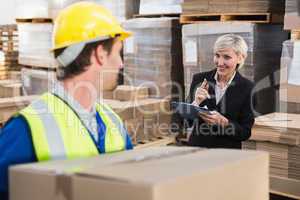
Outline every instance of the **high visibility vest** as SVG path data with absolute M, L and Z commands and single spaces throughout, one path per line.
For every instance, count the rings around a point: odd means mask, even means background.
M 83 124 L 79 117 L 70 106 L 61 99 L 50 93 L 46 93 L 40 97 L 40 98 L 18 113 L 26 119 L 30 129 L 35 152 L 37 156 L 38 161 L 44 161 L 54 159 L 70 159 L 94 156 L 100 154 L 95 143 L 87 129 Z M 127 133 L 121 120 L 107 105 L 97 104 L 96 109 L 103 122 L 106 127 L 106 131 L 104 135 L 105 139 L 105 153 L 114 152 L 125 150 Z

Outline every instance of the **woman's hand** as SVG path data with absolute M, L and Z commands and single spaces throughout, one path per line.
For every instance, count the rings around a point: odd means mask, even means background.
M 229 120 L 218 112 L 216 111 L 211 111 L 211 114 L 199 113 L 201 114 L 199 114 L 202 119 L 203 119 L 205 123 L 212 125 L 219 125 L 223 127 L 225 127 L 229 125 Z
M 204 80 L 201 85 L 201 86 L 197 88 L 196 93 L 195 91 L 194 102 L 192 104 L 199 106 L 204 100 L 208 98 L 209 100 L 210 96 L 208 92 L 209 86 L 209 85 L 206 79 L 204 79 Z

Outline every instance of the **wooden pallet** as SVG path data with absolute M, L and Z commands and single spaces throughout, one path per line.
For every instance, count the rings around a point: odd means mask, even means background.
M 0 28 L 0 36 L 13 36 L 17 35 L 17 28 L 16 24 L 13 24 L 9 25 L 1 25 Z
M 291 40 L 293 41 L 300 40 L 300 29 L 296 30 L 291 30 Z
M 12 52 L 17 52 L 18 50 L 18 46 L 10 46 L 0 45 L 0 50 L 4 51 L 5 52 L 11 53 Z
M 226 13 L 222 14 L 218 13 L 210 13 L 206 14 L 182 14 L 180 17 L 180 21 L 182 24 L 197 23 L 212 21 L 219 21 L 223 22 L 228 21 L 240 21 L 244 22 L 261 23 L 282 23 L 283 21 L 283 16 L 269 13 Z
M 14 64 L 18 64 L 18 58 L 17 57 L 15 58 L 4 58 L 4 60 L 1 59 L 0 61 L 0 65 L 5 66 L 9 65 L 9 66 Z
M 180 15 L 181 14 L 174 13 L 170 13 L 168 14 L 141 14 L 133 15 L 134 18 L 156 18 L 171 17 L 178 17 L 179 19 Z
M 20 71 L 21 69 L 21 67 L 19 66 L 10 66 L 12 67 L 2 66 L 0 64 L 0 73 L 5 72 L 7 72 L 10 76 L 10 72 L 13 71 Z
M 175 138 L 173 137 L 157 137 L 159 138 L 154 138 L 151 140 L 138 142 L 138 144 L 133 148 L 138 149 L 153 147 L 165 146 L 173 144 L 175 144 Z
M 18 59 L 18 57 L 4 57 L 4 59 L 0 61 L 1 62 L 13 63 L 17 63 Z
M 26 18 L 22 19 L 16 19 L 16 22 L 19 23 L 52 23 L 53 21 L 53 19 L 49 18 Z
M 3 42 L 18 42 L 18 36 L 14 35 L 3 35 L 1 36 L 0 34 L 0 40 Z

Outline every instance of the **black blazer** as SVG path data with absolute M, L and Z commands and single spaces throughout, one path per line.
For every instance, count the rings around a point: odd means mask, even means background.
M 212 71 L 196 74 L 193 77 L 189 94 L 187 101 L 190 103 L 194 101 L 194 95 L 197 89 L 206 78 L 209 84 L 209 93 L 211 97 L 200 104 L 200 106 L 206 106 L 211 110 L 216 110 L 229 120 L 229 126 L 225 127 L 214 125 L 208 125 L 199 117 L 192 122 L 194 127 L 188 145 L 211 148 L 232 148 L 241 149 L 241 142 L 247 140 L 251 135 L 251 129 L 254 123 L 254 116 L 251 108 L 255 103 L 255 98 L 252 94 L 252 90 L 254 86 L 252 82 L 245 78 L 238 72 L 236 74 L 231 84 L 230 84 L 220 102 L 216 106 L 215 89 L 216 82 L 214 78 L 217 70 L 212 70 Z M 188 125 L 192 125 L 190 121 Z

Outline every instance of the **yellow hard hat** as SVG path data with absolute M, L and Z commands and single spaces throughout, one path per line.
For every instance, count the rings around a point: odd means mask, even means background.
M 81 43 L 86 43 L 103 40 L 119 36 L 120 40 L 123 40 L 128 37 L 132 35 L 132 33 L 124 30 L 120 25 L 117 20 L 112 14 L 111 12 L 104 7 L 98 4 L 91 2 L 79 2 L 72 5 L 61 11 L 56 19 L 54 24 L 53 39 L 53 46 L 52 50 L 63 48 L 76 44 Z

